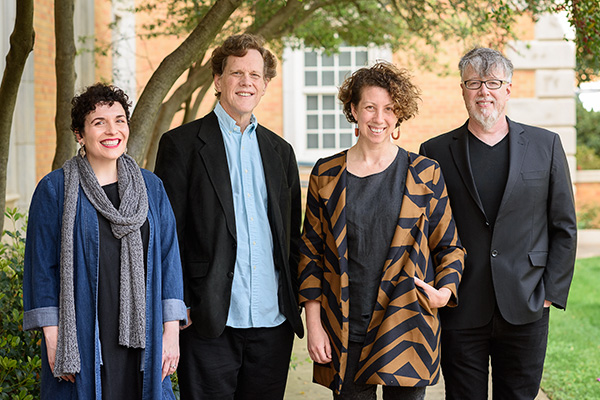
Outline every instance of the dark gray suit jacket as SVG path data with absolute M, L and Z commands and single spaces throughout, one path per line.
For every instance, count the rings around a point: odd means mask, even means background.
M 232 191 L 224 143 L 216 114 L 212 112 L 205 117 L 171 130 L 162 136 L 158 152 L 155 173 L 162 179 L 173 208 L 177 223 L 178 237 L 183 269 L 185 302 L 190 309 L 193 326 L 202 337 L 211 338 L 218 337 L 224 330 L 228 315 L 236 256 L 236 226 Z M 268 200 L 268 213 L 273 239 L 275 268 L 279 271 L 279 283 L 278 296 L 280 309 L 298 336 L 303 337 L 303 327 L 299 312 L 297 268 L 299 259 L 298 247 L 300 238 L 301 200 L 298 168 L 292 147 L 279 136 L 259 124 L 256 131 L 266 180 Z
M 542 317 L 544 300 L 550 300 L 557 308 L 565 308 L 574 269 L 576 246 L 576 219 L 571 181 L 565 154 L 558 135 L 547 130 L 513 122 L 507 118 L 509 125 L 509 172 L 503 196 L 493 231 L 486 217 L 472 175 L 469 159 L 467 122 L 462 127 L 422 143 L 420 153 L 436 160 L 442 169 L 459 235 L 467 254 L 463 277 L 458 292 L 459 306 L 441 309 L 442 326 L 446 329 L 460 329 L 480 327 L 489 322 L 497 304 L 502 316 L 510 323 L 520 325 L 535 321 Z

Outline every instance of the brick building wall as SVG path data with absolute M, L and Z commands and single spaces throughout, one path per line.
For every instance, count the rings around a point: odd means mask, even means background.
M 50 171 L 54 156 L 56 143 L 54 122 L 56 110 L 56 85 L 55 70 L 54 5 L 54 0 L 36 0 L 34 16 L 35 41 L 33 54 L 34 64 L 34 104 L 35 108 L 32 112 L 35 119 L 35 136 L 36 176 L 38 180 Z

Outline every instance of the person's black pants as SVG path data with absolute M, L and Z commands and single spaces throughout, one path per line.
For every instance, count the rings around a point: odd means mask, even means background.
M 548 336 L 549 309 L 546 308 L 540 320 L 524 325 L 513 325 L 504 320 L 497 308 L 491 321 L 486 326 L 470 329 L 442 330 L 441 341 L 441 362 L 447 400 L 488 400 L 488 367 L 491 359 L 493 394 L 493 400 L 532 400 L 537 396 L 542 375 Z
M 278 327 L 268 328 L 237 329 L 226 327 L 224 332 L 220 337 L 213 339 L 202 339 L 192 326 L 180 332 L 180 358 L 178 373 L 181 400 L 199 399 L 206 400 L 282 400 L 284 395 L 294 336 L 293 330 L 287 321 Z

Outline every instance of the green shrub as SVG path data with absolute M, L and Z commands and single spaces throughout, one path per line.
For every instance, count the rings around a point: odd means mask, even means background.
M 587 170 L 594 169 L 600 169 L 600 156 L 591 147 L 581 144 L 579 144 L 576 151 L 577 167 L 579 169 Z
M 577 98 L 576 113 L 577 120 L 576 124 L 577 136 L 577 155 L 576 155 L 578 167 L 582 169 L 600 169 L 600 112 L 586 110 Z
M 39 399 L 40 395 L 39 381 L 41 372 L 40 343 L 42 336 L 41 331 L 22 332 L 23 312 L 22 285 L 23 277 L 23 267 L 25 243 L 25 227 L 17 228 L 18 225 L 25 221 L 25 217 L 16 210 L 7 209 L 5 214 L 12 223 L 12 230 L 4 230 L 0 244 L 0 399 L 23 400 Z

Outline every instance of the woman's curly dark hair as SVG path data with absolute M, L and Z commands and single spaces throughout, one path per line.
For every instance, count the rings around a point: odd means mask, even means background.
M 347 119 L 351 123 L 357 123 L 352 113 L 352 103 L 356 107 L 361 100 L 362 90 L 366 87 L 380 87 L 387 90 L 394 103 L 394 113 L 398 119 L 396 127 L 402 122 L 411 118 L 417 114 L 421 91 L 418 87 L 411 82 L 411 76 L 408 70 L 404 69 L 399 69 L 389 62 L 380 61 L 371 67 L 362 68 L 356 71 L 348 78 L 344 81 L 339 90 L 338 99 L 343 103 L 343 111 Z
M 84 132 L 84 126 L 87 115 L 95 110 L 98 105 L 106 105 L 111 106 L 116 102 L 120 103 L 124 110 L 127 121 L 129 124 L 131 103 L 126 93 L 119 88 L 113 85 L 101 83 L 97 83 L 88 87 L 81 93 L 73 97 L 71 101 L 72 106 L 71 115 L 71 129 L 75 134 Z

